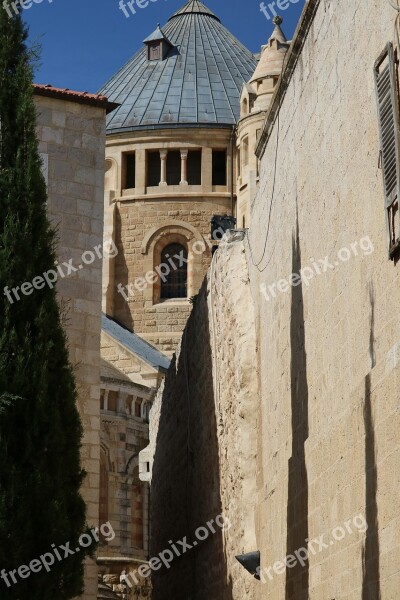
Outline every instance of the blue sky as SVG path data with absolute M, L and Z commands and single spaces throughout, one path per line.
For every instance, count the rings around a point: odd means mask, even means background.
M 23 11 L 24 20 L 29 24 L 31 41 L 40 41 L 42 48 L 42 66 L 37 70 L 35 82 L 95 93 L 140 47 L 143 39 L 154 30 L 158 22 L 164 25 L 169 16 L 185 4 L 185 0 L 152 0 L 145 9 L 136 7 L 136 14 L 127 18 L 119 8 L 119 0 L 46 0 L 42 0 L 42 4 L 33 4 L 31 8 Z M 260 0 L 205 0 L 204 3 L 219 16 L 225 26 L 243 43 L 254 52 L 258 52 L 261 44 L 265 43 L 273 29 L 272 20 L 268 20 L 260 10 Z M 291 39 L 304 5 L 304 0 L 286 0 L 288 9 L 279 12 L 284 19 L 283 28 L 288 37 Z M 145 4 L 146 0 L 137 0 L 139 4 Z M 266 0 L 265 5 L 272 1 Z

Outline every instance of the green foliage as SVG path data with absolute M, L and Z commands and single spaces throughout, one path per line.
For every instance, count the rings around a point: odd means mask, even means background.
M 46 186 L 41 171 L 41 163 L 35 131 L 35 111 L 32 88 L 32 54 L 27 47 L 27 30 L 19 16 L 10 18 L 0 4 L 0 570 L 13 570 L 52 550 L 51 546 L 69 543 L 74 550 L 78 545 L 79 536 L 86 530 L 85 507 L 79 491 L 84 475 L 80 465 L 80 451 L 82 428 L 76 405 L 76 389 L 55 292 L 47 287 L 10 304 L 3 292 L 4 286 L 15 287 L 55 267 L 55 238 L 46 215 Z M 0 578 L 0 600 L 66 600 L 80 594 L 83 580 L 83 560 L 88 551 L 82 548 L 80 552 L 55 564 L 49 573 L 44 570 L 25 579 L 18 578 L 19 583 L 8 588 Z

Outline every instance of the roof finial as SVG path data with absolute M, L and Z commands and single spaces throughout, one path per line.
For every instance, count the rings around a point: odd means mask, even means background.
M 276 15 L 273 20 L 275 27 L 270 38 L 269 39 L 269 46 L 271 46 L 273 42 L 274 41 L 275 41 L 279 44 L 287 44 L 287 40 L 285 35 L 283 31 L 282 32 L 281 24 L 283 23 L 283 19 L 280 15 Z

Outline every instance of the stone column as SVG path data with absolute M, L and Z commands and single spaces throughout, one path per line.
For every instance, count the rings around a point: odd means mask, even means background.
M 126 406 L 126 401 L 128 396 L 128 392 L 119 392 L 118 398 L 117 401 L 117 412 L 121 414 L 125 414 L 127 413 Z
M 203 191 L 206 193 L 212 192 L 212 147 L 204 147 L 202 155 L 202 181 Z
M 159 186 L 167 186 L 166 175 L 166 166 L 168 150 L 160 150 L 161 167 L 161 171 L 160 180 Z
M 109 390 L 106 389 L 104 392 L 104 410 L 107 411 L 108 409 L 108 402 Z
M 142 148 L 136 150 L 136 170 L 135 193 L 138 194 L 144 194 L 146 185 L 146 173 L 147 165 L 146 154 L 146 150 Z
M 186 150 L 181 150 L 180 155 L 181 153 L 181 178 L 180 185 L 186 185 L 188 184 L 187 177 L 187 165 L 188 151 Z

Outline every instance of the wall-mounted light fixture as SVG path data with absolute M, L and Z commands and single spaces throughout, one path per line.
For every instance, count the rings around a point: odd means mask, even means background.
M 260 580 L 259 570 L 260 568 L 260 551 L 256 551 L 240 555 L 234 556 L 238 561 L 249 573 L 255 577 L 255 579 Z

